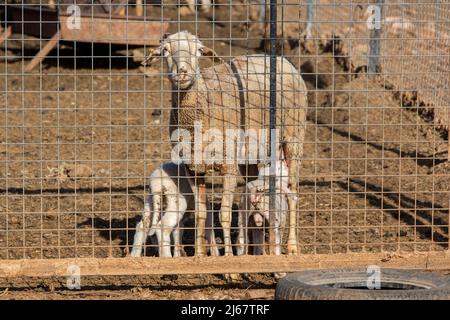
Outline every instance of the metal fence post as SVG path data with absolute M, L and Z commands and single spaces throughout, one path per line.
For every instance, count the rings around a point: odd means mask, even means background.
M 269 184 L 269 191 L 270 195 L 269 199 L 270 235 L 270 242 L 269 244 L 270 254 L 274 253 L 275 233 L 274 235 L 275 217 L 275 206 L 276 194 L 275 183 L 276 181 L 275 172 L 277 157 L 277 152 L 276 147 L 278 138 L 276 135 L 276 106 L 277 98 L 276 100 L 277 90 L 277 58 L 276 54 L 277 40 L 277 0 L 270 0 L 270 98 L 270 133 L 269 137 L 270 141 L 269 148 L 270 148 L 271 166 Z
M 266 0 L 261 0 L 261 5 L 260 9 L 261 11 L 259 17 L 259 27 L 262 29 L 266 22 Z
M 312 37 L 312 31 L 311 33 L 312 25 L 312 21 L 314 18 L 314 13 L 315 15 L 314 8 L 314 0 L 308 0 L 307 5 L 307 17 L 306 34 L 306 38 L 309 39 Z
M 380 57 L 379 59 L 380 52 L 380 48 L 381 26 L 381 20 L 383 9 L 383 0 L 379 0 L 380 16 L 379 15 L 380 23 L 380 28 L 373 28 L 371 31 L 370 47 L 369 62 L 368 73 L 370 78 L 374 77 L 376 73 L 380 72 L 381 67 L 380 64 Z

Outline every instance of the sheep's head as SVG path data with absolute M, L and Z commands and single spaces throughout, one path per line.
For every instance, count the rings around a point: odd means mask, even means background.
M 199 58 L 202 56 L 206 56 L 217 60 L 222 61 L 213 50 L 203 45 L 197 37 L 186 31 L 182 31 L 174 34 L 167 34 L 161 39 L 161 43 L 159 47 L 153 50 L 149 57 L 147 57 L 143 63 L 143 65 L 150 65 L 161 58 L 165 58 L 169 73 L 169 78 L 176 87 L 183 90 L 190 88 L 195 82 L 199 73 Z

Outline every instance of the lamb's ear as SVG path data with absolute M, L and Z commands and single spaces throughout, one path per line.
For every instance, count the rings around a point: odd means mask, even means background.
M 248 191 L 252 192 L 256 191 L 256 189 L 259 183 L 258 184 L 258 180 L 253 180 L 255 181 L 251 181 L 247 183 L 247 187 L 246 185 Z
M 158 48 L 153 49 L 148 57 L 147 56 L 141 64 L 145 66 L 150 66 L 155 62 L 159 60 L 162 56 L 161 57 L 162 51 L 162 47 L 158 47 Z
M 213 50 L 210 48 L 205 46 L 201 46 L 199 49 L 200 53 L 201 51 L 202 56 L 208 57 L 212 59 L 216 62 L 222 63 L 225 61 L 220 57 L 219 57 L 217 53 Z
M 265 183 L 264 182 L 264 181 L 260 179 L 256 179 L 256 180 L 251 181 L 247 183 L 247 188 L 251 193 L 255 193 L 260 189 L 264 188 Z

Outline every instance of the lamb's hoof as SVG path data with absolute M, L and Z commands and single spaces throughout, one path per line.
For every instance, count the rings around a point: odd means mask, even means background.
M 220 256 L 220 253 L 217 247 L 215 246 L 216 247 L 211 247 L 210 250 L 210 255 L 213 256 L 217 257 Z
M 287 274 L 285 273 L 274 273 L 274 276 L 276 280 L 278 280 L 285 277 Z
M 182 250 L 176 251 L 174 253 L 174 257 L 186 257 L 187 255 L 185 251 L 183 250 L 185 249 L 180 249 Z
M 230 246 L 230 248 L 229 248 L 225 247 L 224 256 L 233 256 L 233 252 Z
M 140 257 L 141 255 L 141 251 L 143 250 L 135 250 L 133 249 L 129 255 L 129 256 L 134 257 Z
M 240 275 L 235 273 L 231 274 L 224 274 L 224 279 L 229 283 L 240 281 Z

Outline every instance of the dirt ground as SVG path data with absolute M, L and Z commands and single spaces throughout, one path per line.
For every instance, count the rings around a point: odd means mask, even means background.
M 170 82 L 158 73 L 158 67 L 150 69 L 147 78 L 122 48 L 79 46 L 75 49 L 67 43 L 52 51 L 41 67 L 29 74 L 23 74 L 22 69 L 29 60 L 21 59 L 35 54 L 40 44 L 34 39 L 20 41 L 21 35 L 15 35 L 1 51 L 0 74 L 0 259 L 92 257 L 125 256 L 129 249 L 147 190 L 147 178 L 154 167 L 170 159 L 167 124 L 170 106 Z M 363 73 L 352 74 L 347 70 L 331 38 L 328 44 L 296 45 L 291 39 L 285 42 L 284 54 L 301 70 L 309 90 L 309 103 L 307 133 L 300 185 L 300 209 L 298 217 L 298 236 L 301 250 L 305 253 L 323 253 L 444 250 L 448 248 L 449 184 L 450 166 L 447 160 L 447 135 L 435 129 L 430 115 L 422 111 L 406 93 L 394 91 L 384 76 L 369 80 Z M 9 299 L 122 298 L 174 298 L 213 299 L 272 298 L 275 281 L 271 275 L 257 275 L 239 284 L 228 285 L 218 276 L 167 278 L 144 277 L 118 280 L 92 277 L 81 292 L 61 289 L 63 280 L 51 279 L 32 280 L 33 285 L 22 279 L 0 279 L 0 288 L 6 288 L 0 297 Z M 196 34 L 220 54 L 227 57 L 265 51 L 261 35 L 255 28 L 250 30 L 241 22 L 248 17 L 248 6 L 217 6 L 211 15 L 198 14 L 198 24 L 192 23 L 195 15 L 179 16 L 176 6 L 157 7 L 150 13 L 157 17 L 170 17 L 174 20 L 169 31 L 188 30 Z M 298 23 L 284 26 L 290 36 L 302 33 Z M 156 254 L 150 247 L 146 254 Z

